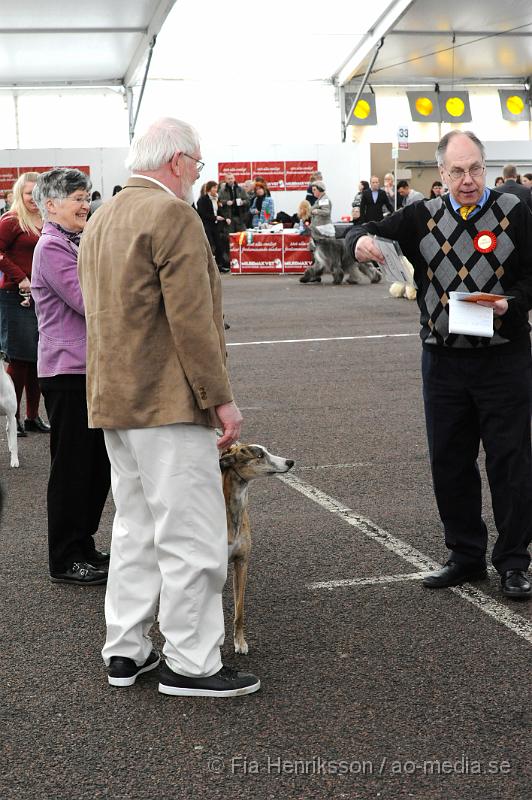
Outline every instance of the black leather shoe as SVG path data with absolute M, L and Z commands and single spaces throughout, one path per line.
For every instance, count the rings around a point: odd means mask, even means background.
M 43 433 L 50 433 L 50 425 L 45 422 L 39 415 L 33 419 L 25 419 L 24 426 L 26 431 L 29 431 Z
M 92 566 L 86 562 L 75 562 L 72 566 L 63 573 L 54 573 L 49 576 L 52 582 L 78 585 L 82 586 L 89 585 L 98 585 L 106 583 L 107 579 L 107 572 L 97 570 Z
M 512 569 L 505 572 L 501 577 L 501 590 L 503 595 L 510 598 L 519 599 L 530 599 L 532 592 L 531 584 L 524 570 Z
M 124 687 L 130 686 L 134 684 L 138 676 L 154 669 L 159 665 L 160 659 L 159 653 L 154 648 L 144 663 L 138 666 L 132 659 L 126 657 L 116 656 L 111 657 L 108 669 L 108 683 L 113 686 Z
M 17 420 L 17 437 L 22 438 L 27 437 L 27 435 L 23 422 L 22 424 L 18 418 Z
M 437 589 L 438 588 L 445 588 L 459 585 L 465 582 L 485 579 L 487 576 L 486 566 L 482 563 L 476 563 L 462 564 L 452 561 L 448 561 L 443 568 L 425 577 L 422 582 L 425 587 Z
M 110 553 L 106 551 L 95 550 L 91 553 L 86 555 L 86 560 L 88 564 L 96 569 L 102 569 L 106 571 L 110 560 Z

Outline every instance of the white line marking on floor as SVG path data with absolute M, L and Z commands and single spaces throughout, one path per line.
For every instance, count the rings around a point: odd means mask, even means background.
M 372 521 L 357 514 L 351 509 L 332 497 L 293 475 L 277 475 L 278 479 L 315 502 L 323 508 L 339 517 L 369 538 L 375 541 L 424 573 L 433 571 L 441 566 L 407 543 L 376 525 Z M 449 590 L 476 607 L 516 634 L 532 644 L 532 622 L 509 609 L 470 584 L 454 587 Z
M 319 342 L 340 341 L 365 340 L 392 338 L 419 337 L 419 333 L 399 333 L 395 334 L 362 335 L 358 336 L 327 337 L 298 339 L 272 340 L 241 342 L 236 342 L 226 343 L 227 347 L 273 344 L 294 343 Z
M 380 528 L 373 522 L 357 514 L 351 509 L 335 499 L 329 496 L 292 474 L 276 476 L 281 480 L 322 507 L 345 520 L 348 524 L 358 529 L 369 538 L 374 540 L 408 562 L 413 566 L 422 571 L 429 572 L 439 568 L 439 564 L 397 537 Z
M 389 575 L 367 578 L 362 578 L 335 580 L 316 582 L 307 584 L 307 588 L 312 589 L 330 589 L 354 586 L 366 586 L 414 580 L 421 580 L 431 572 L 418 572 L 413 573 L 406 573 L 393 575 Z
M 371 466 L 370 462 L 355 462 L 351 463 L 347 463 L 327 464 L 308 466 L 303 467 L 298 465 L 298 472 L 303 471 L 319 470 L 329 468 L 343 468 L 366 467 Z

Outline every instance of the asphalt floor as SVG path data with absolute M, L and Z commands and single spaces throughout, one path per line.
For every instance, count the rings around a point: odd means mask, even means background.
M 297 276 L 223 276 L 229 360 L 235 396 L 245 418 L 242 441 L 256 442 L 297 463 L 285 481 L 273 478 L 255 482 L 250 488 L 253 547 L 246 600 L 249 655 L 235 655 L 231 644 L 232 596 L 229 580 L 225 593 L 226 629 L 223 660 L 260 676 L 263 686 L 257 694 L 236 699 L 176 698 L 158 695 L 156 672 L 143 675 L 131 689 L 109 688 L 100 654 L 104 636 L 104 587 L 82 588 L 53 584 L 48 580 L 46 530 L 47 435 L 33 433 L 19 441 L 21 468 L 10 469 L 4 427 L 0 430 L 0 466 L 6 502 L 2 522 L 2 650 L 0 672 L 0 799 L 7 800 L 173 800 L 233 798 L 304 800 L 332 798 L 400 800 L 527 800 L 532 795 L 530 710 L 532 605 L 502 598 L 497 575 L 459 590 L 424 590 L 419 576 L 447 557 L 431 487 L 422 410 L 417 305 L 390 297 L 385 283 L 367 286 L 299 284 Z M 109 546 L 113 507 L 109 497 L 97 544 Z M 494 527 L 481 455 L 486 519 L 493 543 Z M 157 627 L 152 638 L 162 644 Z

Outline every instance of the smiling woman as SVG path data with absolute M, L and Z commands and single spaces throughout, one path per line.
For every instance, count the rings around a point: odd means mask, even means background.
M 77 271 L 77 257 L 80 238 L 90 207 L 89 195 L 91 183 L 87 175 L 76 169 L 55 169 L 40 175 L 34 189 L 34 198 L 45 220 L 41 238 L 35 250 L 32 277 L 32 292 L 35 302 L 40 336 L 37 365 L 40 384 L 51 426 L 51 466 L 48 487 L 48 533 L 50 574 L 52 581 L 80 585 L 102 584 L 106 582 L 109 554 L 96 551 L 94 540 L 110 484 L 110 470 L 102 431 L 88 429 L 85 382 L 86 364 L 86 331 L 84 306 Z
M 71 233 L 80 233 L 85 226 L 90 207 L 90 195 L 91 183 L 89 177 L 84 173 L 75 169 L 55 169 L 43 174 L 36 187 L 34 195 L 45 220 L 60 226 L 65 230 Z

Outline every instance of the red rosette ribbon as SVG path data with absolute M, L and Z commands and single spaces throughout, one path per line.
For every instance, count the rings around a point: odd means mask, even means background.
M 493 232 L 488 230 L 480 230 L 474 238 L 474 246 L 477 251 L 483 254 L 487 254 L 495 250 L 497 243 L 497 238 Z

